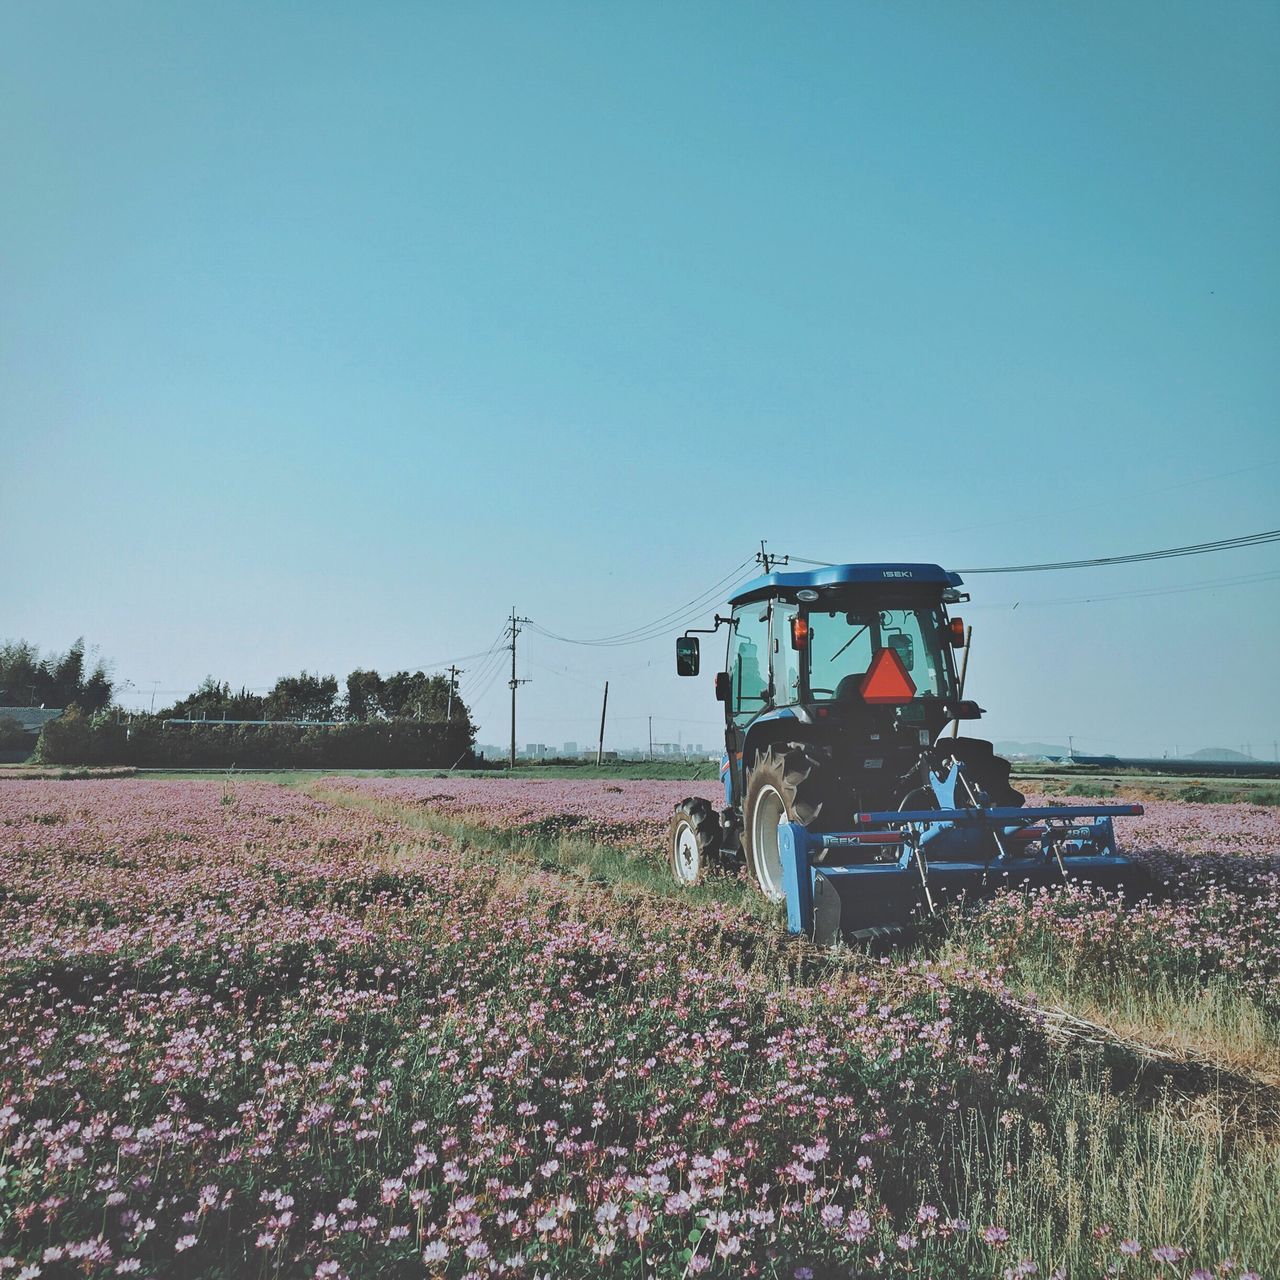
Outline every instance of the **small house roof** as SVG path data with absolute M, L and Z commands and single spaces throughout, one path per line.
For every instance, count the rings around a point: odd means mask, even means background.
M 63 713 L 64 708 L 22 707 L 0 706 L 0 719 L 13 719 L 29 732 L 38 733 L 45 723 L 60 717 Z

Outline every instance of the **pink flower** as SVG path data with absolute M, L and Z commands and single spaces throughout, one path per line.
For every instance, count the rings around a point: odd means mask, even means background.
M 849 1241 L 856 1244 L 861 1243 L 869 1237 L 871 1230 L 871 1220 L 869 1214 L 861 1209 L 855 1209 L 849 1213 L 846 1221 L 844 1234 Z

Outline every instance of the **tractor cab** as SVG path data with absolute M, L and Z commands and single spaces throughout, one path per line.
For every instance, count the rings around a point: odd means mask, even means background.
M 964 639 L 963 622 L 948 617 L 946 605 L 959 599 L 960 579 L 935 565 L 841 565 L 808 573 L 772 573 L 747 584 L 732 598 L 730 616 L 716 620 L 727 629 L 726 662 L 715 689 L 726 710 L 726 752 L 721 764 L 728 805 L 740 805 L 751 760 L 769 745 L 800 739 L 831 754 L 831 771 L 846 777 L 844 792 L 850 804 L 880 804 L 895 781 L 950 720 L 979 715 L 973 704 L 962 705 L 953 652 Z M 678 641 L 678 670 L 681 650 L 688 656 L 691 633 Z

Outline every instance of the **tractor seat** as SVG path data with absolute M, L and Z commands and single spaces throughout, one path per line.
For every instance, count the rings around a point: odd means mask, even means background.
M 849 703 L 862 703 L 861 684 L 865 676 L 865 672 L 847 675 L 840 680 L 836 688 L 835 701 Z

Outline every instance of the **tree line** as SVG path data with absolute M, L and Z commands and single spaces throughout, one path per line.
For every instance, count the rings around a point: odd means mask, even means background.
M 307 673 L 280 677 L 267 693 L 252 692 L 243 687 L 234 692 L 230 683 L 208 676 L 194 692 L 156 714 L 163 719 L 220 720 L 269 720 L 280 721 L 372 723 L 400 720 L 460 722 L 472 731 L 470 712 L 445 675 L 402 670 L 385 677 L 375 670 L 356 669 L 347 676 L 342 693 L 335 676 Z
M 79 637 L 65 653 L 52 653 L 42 656 L 37 646 L 25 641 L 8 641 L 0 645 L 0 705 L 16 707 L 47 707 L 64 708 L 74 705 L 90 715 L 111 705 L 115 687 L 108 664 L 99 659 L 90 663 L 84 639 Z
M 41 655 L 37 647 L 21 640 L 0 645 L 0 705 L 64 707 L 63 716 L 46 724 L 40 735 L 36 758 L 50 764 L 123 764 L 182 767 L 437 767 L 472 761 L 476 733 L 469 709 L 445 675 L 403 670 L 386 675 L 359 667 L 349 674 L 341 691 L 336 676 L 308 672 L 280 677 L 267 692 L 251 691 L 209 675 L 194 692 L 151 715 L 125 711 L 115 700 L 118 689 L 108 664 L 97 660 L 91 667 L 81 638 L 64 654 Z

